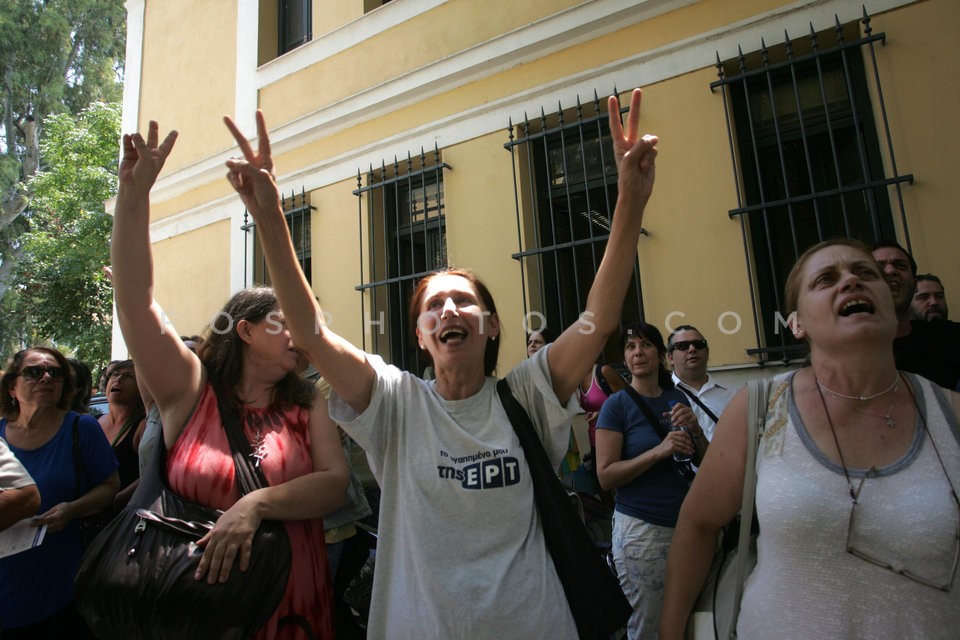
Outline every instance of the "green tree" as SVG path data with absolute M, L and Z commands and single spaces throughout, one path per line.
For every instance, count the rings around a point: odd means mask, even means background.
M 104 202 L 116 194 L 118 150 L 121 110 L 119 104 L 93 103 L 78 115 L 60 114 L 46 118 L 40 150 L 47 166 L 30 180 L 29 187 L 32 192 L 30 219 L 31 229 L 20 236 L 22 255 L 14 273 L 12 295 L 15 315 L 10 320 L 8 328 L 33 342 L 48 340 L 71 349 L 81 359 L 95 366 L 104 363 L 109 357 L 112 326 L 112 289 L 102 270 L 109 261 L 109 239 L 113 220 L 105 211 Z
M 51 114 L 76 114 L 93 102 L 118 102 L 122 94 L 122 76 L 125 41 L 125 12 L 123 0 L 0 0 L 0 156 L 0 312 L 5 316 L 0 322 L 0 346 L 6 352 L 20 338 L 29 337 L 8 328 L 7 314 L 17 312 L 20 301 L 6 299 L 25 251 L 21 236 L 33 227 L 31 209 L 31 179 L 45 164 L 39 142 L 43 135 L 41 121 Z

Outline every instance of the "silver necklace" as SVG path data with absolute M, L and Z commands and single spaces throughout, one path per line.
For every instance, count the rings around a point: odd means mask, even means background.
M 815 374 L 818 392 L 823 400 L 823 390 L 838 398 L 858 401 L 852 408 L 857 412 L 870 417 L 879 418 L 883 420 L 888 428 L 892 429 L 896 427 L 896 423 L 892 417 L 892 413 L 896 405 L 896 394 L 899 388 L 900 376 L 898 372 L 895 379 L 889 387 L 878 393 L 867 396 L 853 396 L 839 393 L 824 385 Z M 885 414 L 877 414 L 865 411 L 859 406 L 869 401 L 880 397 L 890 392 L 893 393 L 894 398 L 887 410 Z M 826 408 L 825 401 L 823 406 Z
M 900 379 L 899 373 L 897 373 L 893 382 L 886 389 L 874 394 L 865 396 L 855 395 L 846 395 L 831 389 L 827 386 L 815 375 L 815 379 L 818 387 L 836 397 L 851 400 L 856 400 L 862 403 L 878 398 L 892 391 L 895 395 L 899 385 Z

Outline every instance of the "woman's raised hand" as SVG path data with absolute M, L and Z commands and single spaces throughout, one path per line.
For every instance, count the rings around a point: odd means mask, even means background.
M 269 136 L 262 111 L 257 110 L 256 117 L 257 127 L 258 149 L 254 152 L 250 142 L 229 116 L 224 116 L 224 122 L 236 140 L 243 155 L 243 159 L 231 158 L 226 164 L 228 168 L 227 179 L 240 196 L 245 205 L 255 219 L 261 213 L 279 209 L 279 193 L 275 179 Z
M 639 125 L 642 91 L 638 88 L 632 92 L 630 106 L 627 117 L 627 128 L 624 132 L 620 114 L 620 104 L 617 96 L 611 96 L 608 101 L 608 109 L 615 160 L 619 176 L 618 186 L 621 196 L 631 194 L 642 198 L 642 204 L 646 203 L 652 193 L 655 176 L 655 160 L 658 152 L 656 146 L 659 140 L 655 135 L 639 135 Z
M 173 147 L 178 135 L 175 130 L 168 133 L 162 144 L 158 144 L 159 140 L 159 127 L 157 121 L 150 121 L 146 141 L 140 133 L 123 135 L 122 147 L 123 153 L 118 173 L 121 186 L 148 192 L 153 185 Z

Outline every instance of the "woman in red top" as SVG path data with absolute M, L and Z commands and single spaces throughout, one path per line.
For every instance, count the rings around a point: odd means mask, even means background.
M 175 142 L 175 131 L 158 145 L 158 124 L 151 122 L 147 140 L 138 134 L 124 136 L 112 246 L 114 290 L 121 330 L 144 382 L 161 412 L 164 444 L 168 452 L 166 470 L 170 487 L 183 497 L 224 511 L 212 531 L 197 543 L 204 551 L 195 577 L 211 584 L 226 582 L 232 571 L 247 569 L 254 535 L 263 519 L 284 520 L 292 550 L 291 572 L 284 597 L 271 619 L 255 634 L 257 639 L 277 638 L 282 619 L 293 616 L 310 625 L 316 638 L 333 638 L 331 585 L 320 517 L 340 507 L 349 477 L 335 427 L 327 415 L 325 402 L 313 402 L 313 387 L 297 376 L 298 357 L 272 289 L 246 289 L 234 295 L 218 314 L 197 354 L 192 353 L 169 326 L 159 306 L 152 299 L 152 263 L 149 238 L 149 192 Z M 226 410 L 240 414 L 244 434 L 269 486 L 239 497 L 230 447 L 225 434 L 214 385 Z M 284 626 L 284 637 L 309 637 L 300 626 L 292 636 Z M 183 615 L 203 616 L 203 611 L 183 611 Z

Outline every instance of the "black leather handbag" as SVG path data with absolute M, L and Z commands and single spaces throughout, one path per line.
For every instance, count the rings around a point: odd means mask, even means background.
M 530 469 L 537 509 L 541 520 L 545 541 L 564 591 L 581 640 L 604 640 L 625 626 L 633 610 L 622 591 L 618 581 L 591 540 L 588 533 L 557 476 L 525 410 L 512 394 L 506 381 L 501 379 L 497 385 L 499 396 L 521 444 Z
M 273 615 L 286 589 L 291 560 L 290 544 L 283 524 L 277 521 L 263 521 L 254 537 L 249 567 L 244 573 L 234 567 L 227 582 L 211 584 L 193 579 L 202 553 L 195 543 L 212 528 L 222 512 L 181 498 L 170 489 L 165 480 L 165 448 L 161 442 L 128 506 L 106 526 L 85 551 L 75 583 L 77 606 L 96 637 L 104 639 L 172 640 L 186 638 L 215 638 L 228 640 L 248 638 Z M 261 470 L 250 462 L 250 446 L 243 435 L 237 415 L 229 416 L 220 407 L 230 444 L 241 495 L 267 485 Z

